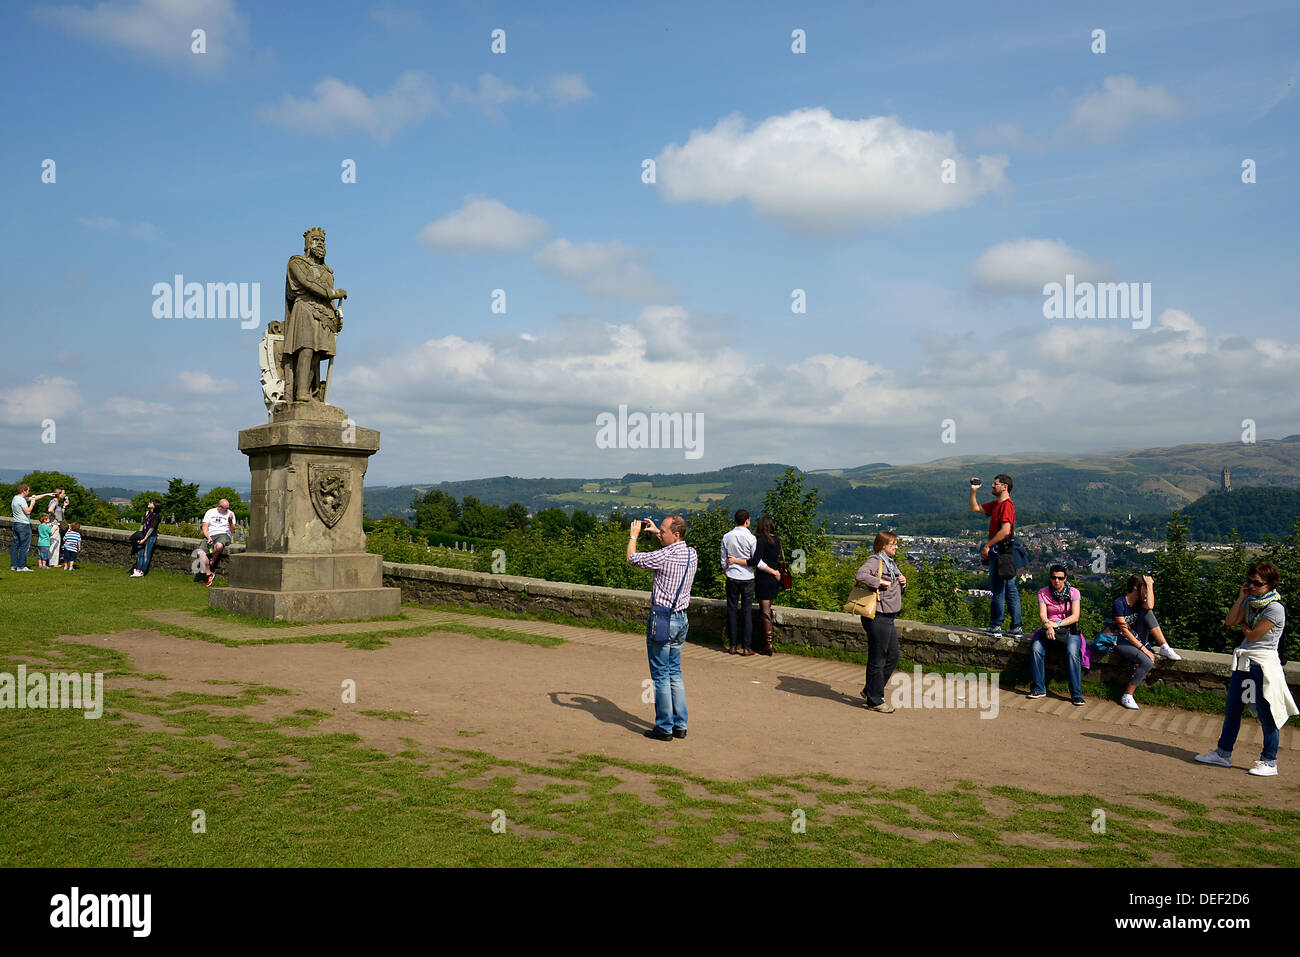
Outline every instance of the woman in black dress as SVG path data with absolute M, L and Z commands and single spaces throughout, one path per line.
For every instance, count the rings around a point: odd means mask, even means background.
M 780 538 L 776 534 L 775 523 L 771 517 L 764 515 L 758 521 L 756 527 L 757 546 L 754 555 L 749 560 L 733 557 L 729 558 L 729 564 L 747 564 L 755 569 L 755 596 L 760 606 L 765 645 L 759 652 L 769 656 L 773 654 L 774 621 L 773 612 L 773 603 L 780 590 L 781 571 L 784 567 L 784 559 Z

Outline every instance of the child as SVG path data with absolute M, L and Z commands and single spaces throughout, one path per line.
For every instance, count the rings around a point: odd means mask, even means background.
M 38 564 L 38 568 L 47 568 L 50 555 L 50 545 L 51 541 L 50 532 L 51 516 L 43 516 L 37 528 Z
M 64 570 L 73 570 L 78 559 L 81 546 L 80 524 L 75 522 L 70 525 L 70 530 L 63 540 L 63 558 L 65 562 Z
M 54 568 L 59 567 L 60 563 L 62 539 L 62 531 L 57 520 L 50 516 L 50 560 L 47 567 Z

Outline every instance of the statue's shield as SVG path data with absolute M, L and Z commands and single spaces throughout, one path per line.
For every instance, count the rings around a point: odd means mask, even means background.
M 309 487 L 311 502 L 317 514 L 325 525 L 331 528 L 335 526 L 347 509 L 350 500 L 351 484 L 351 469 L 340 466 L 309 465 Z

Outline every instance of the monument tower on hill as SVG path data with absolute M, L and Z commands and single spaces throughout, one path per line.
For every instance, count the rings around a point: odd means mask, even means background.
M 304 233 L 305 254 L 292 256 L 287 265 L 284 322 L 269 322 L 260 349 L 262 390 L 270 421 L 239 432 L 239 447 L 249 458 L 252 483 L 247 551 L 228 558 L 227 587 L 210 590 L 210 605 L 232 612 L 280 621 L 309 622 L 391 616 L 400 612 L 400 589 L 382 587 L 382 556 L 367 553 L 362 525 L 364 477 L 370 456 L 379 450 L 379 432 L 357 427 L 344 411 L 325 402 L 343 313 L 334 303 L 347 298 L 346 290 L 333 288 L 334 271 L 325 264 L 325 231 L 315 226 Z

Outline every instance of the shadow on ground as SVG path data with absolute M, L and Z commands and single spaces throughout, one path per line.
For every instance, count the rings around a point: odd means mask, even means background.
M 601 722 L 623 728 L 629 731 L 640 733 L 653 727 L 651 723 L 620 708 L 610 700 L 604 697 L 587 693 L 565 692 L 550 692 L 549 697 L 554 705 L 586 711 Z

